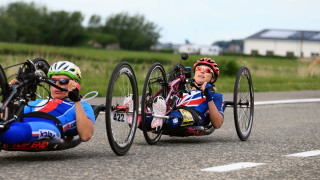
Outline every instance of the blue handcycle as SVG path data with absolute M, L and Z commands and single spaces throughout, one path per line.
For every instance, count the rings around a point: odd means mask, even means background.
M 61 122 L 55 117 L 45 113 L 37 112 L 33 112 L 30 114 L 24 114 L 24 107 L 28 106 L 28 102 L 38 99 L 49 99 L 50 95 L 49 86 L 53 86 L 62 91 L 67 91 L 67 89 L 62 88 L 48 79 L 47 74 L 50 67 L 49 63 L 44 58 L 37 58 L 3 68 L 0 64 L 0 133 L 5 131 L 10 128 L 10 124 L 15 121 L 22 122 L 24 117 L 28 116 L 33 117 L 44 117 L 54 122 L 60 131 L 62 139 L 43 139 L 36 141 L 17 144 L 0 144 L 0 150 L 15 151 L 53 151 L 69 149 L 77 146 L 82 142 L 78 135 L 68 136 L 64 134 Z M 91 105 L 97 120 L 100 113 L 105 113 L 106 130 L 110 146 L 116 155 L 125 155 L 130 148 L 133 141 L 137 126 L 138 106 L 138 91 L 137 84 L 134 72 L 131 66 L 125 62 L 120 62 L 115 68 L 109 81 L 108 90 L 106 98 L 106 103 L 101 105 Z M 18 72 L 8 77 L 5 72 L 9 72 L 12 68 L 18 66 Z M 12 85 L 8 85 L 8 79 L 16 78 L 18 81 Z M 86 100 L 84 95 L 82 101 Z M 95 97 L 97 94 L 93 97 L 87 99 L 87 100 Z

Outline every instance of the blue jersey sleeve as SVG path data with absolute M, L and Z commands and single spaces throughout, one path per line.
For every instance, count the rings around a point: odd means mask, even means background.
M 88 119 L 92 120 L 93 124 L 95 123 L 95 118 L 93 110 L 90 104 L 85 102 L 83 102 L 81 103 L 85 113 L 86 114 Z
M 216 107 L 219 112 L 222 116 L 224 119 L 224 112 L 223 110 L 225 103 L 223 99 L 223 95 L 220 93 L 213 93 L 213 100 Z

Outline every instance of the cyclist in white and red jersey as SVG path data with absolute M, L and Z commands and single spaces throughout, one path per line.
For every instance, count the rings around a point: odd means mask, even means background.
M 51 66 L 48 72 L 48 76 L 50 80 L 60 86 L 60 87 L 68 89 L 68 91 L 61 91 L 50 85 L 50 94 L 52 99 L 38 99 L 35 101 L 29 103 L 24 109 L 24 116 L 22 122 L 13 122 L 8 130 L 3 133 L 0 138 L 0 142 L 4 144 L 13 144 L 37 141 L 43 139 L 58 139 L 63 138 L 62 134 L 66 136 L 71 136 L 78 135 L 82 141 L 88 141 L 92 137 L 94 129 L 95 117 L 91 105 L 85 102 L 81 102 L 80 94 L 81 72 L 79 68 L 73 63 L 66 61 L 59 61 Z M 8 84 L 13 84 L 18 80 L 14 79 Z M 62 127 L 57 127 L 57 119 L 59 123 L 61 123 Z

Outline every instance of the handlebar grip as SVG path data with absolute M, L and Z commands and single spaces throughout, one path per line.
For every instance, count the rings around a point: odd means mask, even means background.
M 46 83 L 62 91 L 68 91 L 68 89 L 64 88 L 63 88 L 52 82 L 48 79 L 46 77 L 45 81 Z
M 186 82 L 190 84 L 190 86 L 194 87 L 198 90 L 202 90 L 195 84 L 195 80 L 193 79 L 186 79 Z

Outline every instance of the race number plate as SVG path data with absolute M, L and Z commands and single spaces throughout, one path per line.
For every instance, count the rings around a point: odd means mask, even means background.
M 112 115 L 111 119 L 112 117 L 113 121 L 122 122 L 127 122 L 128 120 L 128 113 L 114 112 L 112 112 L 111 117 Z

